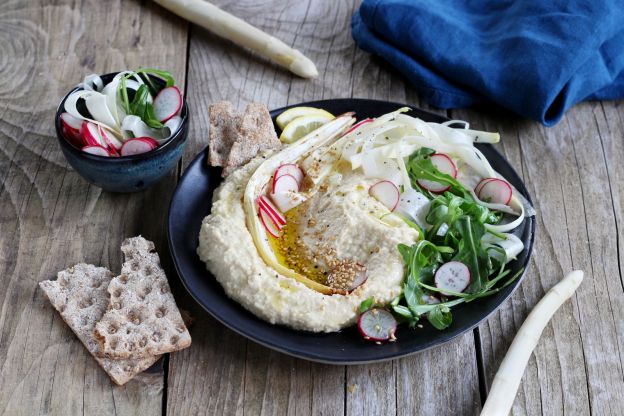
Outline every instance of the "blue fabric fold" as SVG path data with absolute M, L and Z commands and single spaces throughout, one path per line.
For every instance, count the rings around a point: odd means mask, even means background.
M 494 103 L 549 126 L 556 124 L 571 106 L 583 100 L 624 98 L 624 1 L 536 0 L 365 0 L 352 19 L 352 35 L 358 46 L 385 59 L 407 77 L 421 95 L 434 106 L 446 109 L 466 107 L 479 103 Z

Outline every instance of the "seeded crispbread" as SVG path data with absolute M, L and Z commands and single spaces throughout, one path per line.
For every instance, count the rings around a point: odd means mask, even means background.
M 150 356 L 139 359 L 127 359 L 115 360 L 99 356 L 101 352 L 100 344 L 95 338 L 93 332 L 96 323 L 104 314 L 108 303 L 107 288 L 113 276 L 111 272 L 105 268 L 82 263 L 58 273 L 57 280 L 50 280 L 39 282 L 40 286 L 54 307 L 102 368 L 116 384 L 122 385 L 129 381 L 137 374 L 148 368 L 159 359 L 159 356 Z
M 112 279 L 108 287 L 110 297 L 108 309 L 95 328 L 95 336 L 100 340 L 103 353 L 110 357 L 119 358 L 139 358 L 176 351 L 188 347 L 191 343 L 191 337 L 183 321 L 172 294 L 153 243 L 140 236 L 126 239 L 121 248 L 126 258 L 120 275 Z
M 209 120 L 210 124 L 209 133 L 209 162 L 211 166 L 225 166 L 230 150 L 237 137 L 236 130 L 236 126 L 238 119 L 237 112 L 231 103 L 227 101 L 220 101 L 209 106 Z
M 279 147 L 281 143 L 276 134 L 271 117 L 265 105 L 260 103 L 249 103 L 236 124 L 236 129 L 237 137 L 230 150 L 223 172 L 223 176 L 227 176 L 233 170 L 247 163 L 261 152 Z

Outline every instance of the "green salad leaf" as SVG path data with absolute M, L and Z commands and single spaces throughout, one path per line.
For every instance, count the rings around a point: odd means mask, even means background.
M 411 246 L 399 244 L 398 249 L 406 268 L 402 294 L 389 305 L 397 318 L 413 327 L 424 314 L 432 326 L 442 331 L 453 323 L 451 308 L 456 305 L 494 294 L 510 284 L 521 274 L 522 270 L 510 278 L 509 271 L 505 269 L 506 259 L 505 251 L 499 247 L 482 244 L 482 238 L 488 231 L 485 224 L 496 224 L 502 219 L 502 214 L 496 213 L 477 203 L 473 198 L 469 190 L 453 177 L 438 171 L 431 161 L 431 156 L 436 152 L 432 149 L 422 147 L 410 156 L 406 165 L 412 185 L 430 199 L 430 208 L 425 220 L 430 226 L 426 231 L 414 224 L 422 238 Z M 449 261 L 458 261 L 463 263 L 469 268 L 471 275 L 470 285 L 461 293 L 451 293 L 446 289 L 444 295 L 434 284 L 434 274 L 440 266 Z M 449 189 L 441 195 L 432 194 L 418 185 L 418 179 L 430 180 L 448 185 Z M 440 303 L 432 304 L 427 300 L 433 295 L 439 297 Z M 449 296 L 457 299 L 449 300 Z
M 164 125 L 156 118 L 152 101 L 163 88 L 172 86 L 176 83 L 170 72 L 149 68 L 142 68 L 135 72 L 129 73 L 121 78 L 118 90 L 118 95 L 121 101 L 125 113 L 129 115 L 136 115 L 151 128 L 162 128 Z M 128 79 L 137 75 L 146 83 L 139 86 L 131 101 L 130 99 L 126 83 Z M 153 81 L 150 75 L 160 78 L 165 81 L 165 87 Z

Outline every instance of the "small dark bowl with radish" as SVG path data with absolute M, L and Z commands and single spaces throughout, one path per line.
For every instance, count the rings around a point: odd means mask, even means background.
M 119 123 L 125 131 L 123 137 L 115 134 L 102 120 L 110 119 L 110 125 L 116 120 L 109 116 L 114 113 L 100 103 L 106 99 L 106 87 L 114 82 L 119 82 L 120 73 L 111 73 L 100 76 L 89 86 L 89 77 L 81 84 L 74 88 L 63 98 L 56 112 L 55 125 L 58 140 L 62 151 L 69 164 L 88 182 L 107 191 L 124 193 L 140 191 L 150 187 L 170 172 L 177 164 L 183 153 L 188 133 L 188 107 L 179 89 L 175 86 L 167 87 L 167 80 L 150 73 L 140 74 L 145 79 L 149 77 L 150 90 L 160 92 L 149 98 L 150 108 L 146 110 L 141 105 L 140 100 L 135 98 L 138 93 L 138 82 L 133 79 L 128 81 L 127 98 L 134 112 L 143 111 L 148 115 L 135 116 L 128 112 L 122 124 L 118 117 Z M 155 120 L 147 120 L 149 125 L 142 121 L 151 116 Z M 168 130 L 155 128 L 166 125 Z M 166 132 L 158 135 L 160 131 Z

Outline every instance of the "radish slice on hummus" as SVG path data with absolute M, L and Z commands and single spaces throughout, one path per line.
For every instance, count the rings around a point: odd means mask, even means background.
M 369 191 L 370 195 L 379 201 L 384 205 L 391 211 L 394 211 L 398 204 L 400 199 L 400 191 L 398 187 L 392 182 L 387 180 L 383 180 L 376 183 L 370 187 Z
M 304 177 L 304 173 L 296 164 L 292 163 L 288 163 L 280 166 L 275 172 L 273 179 L 273 188 L 275 185 L 275 181 L 284 175 L 289 175 L 294 177 L 300 187 Z

